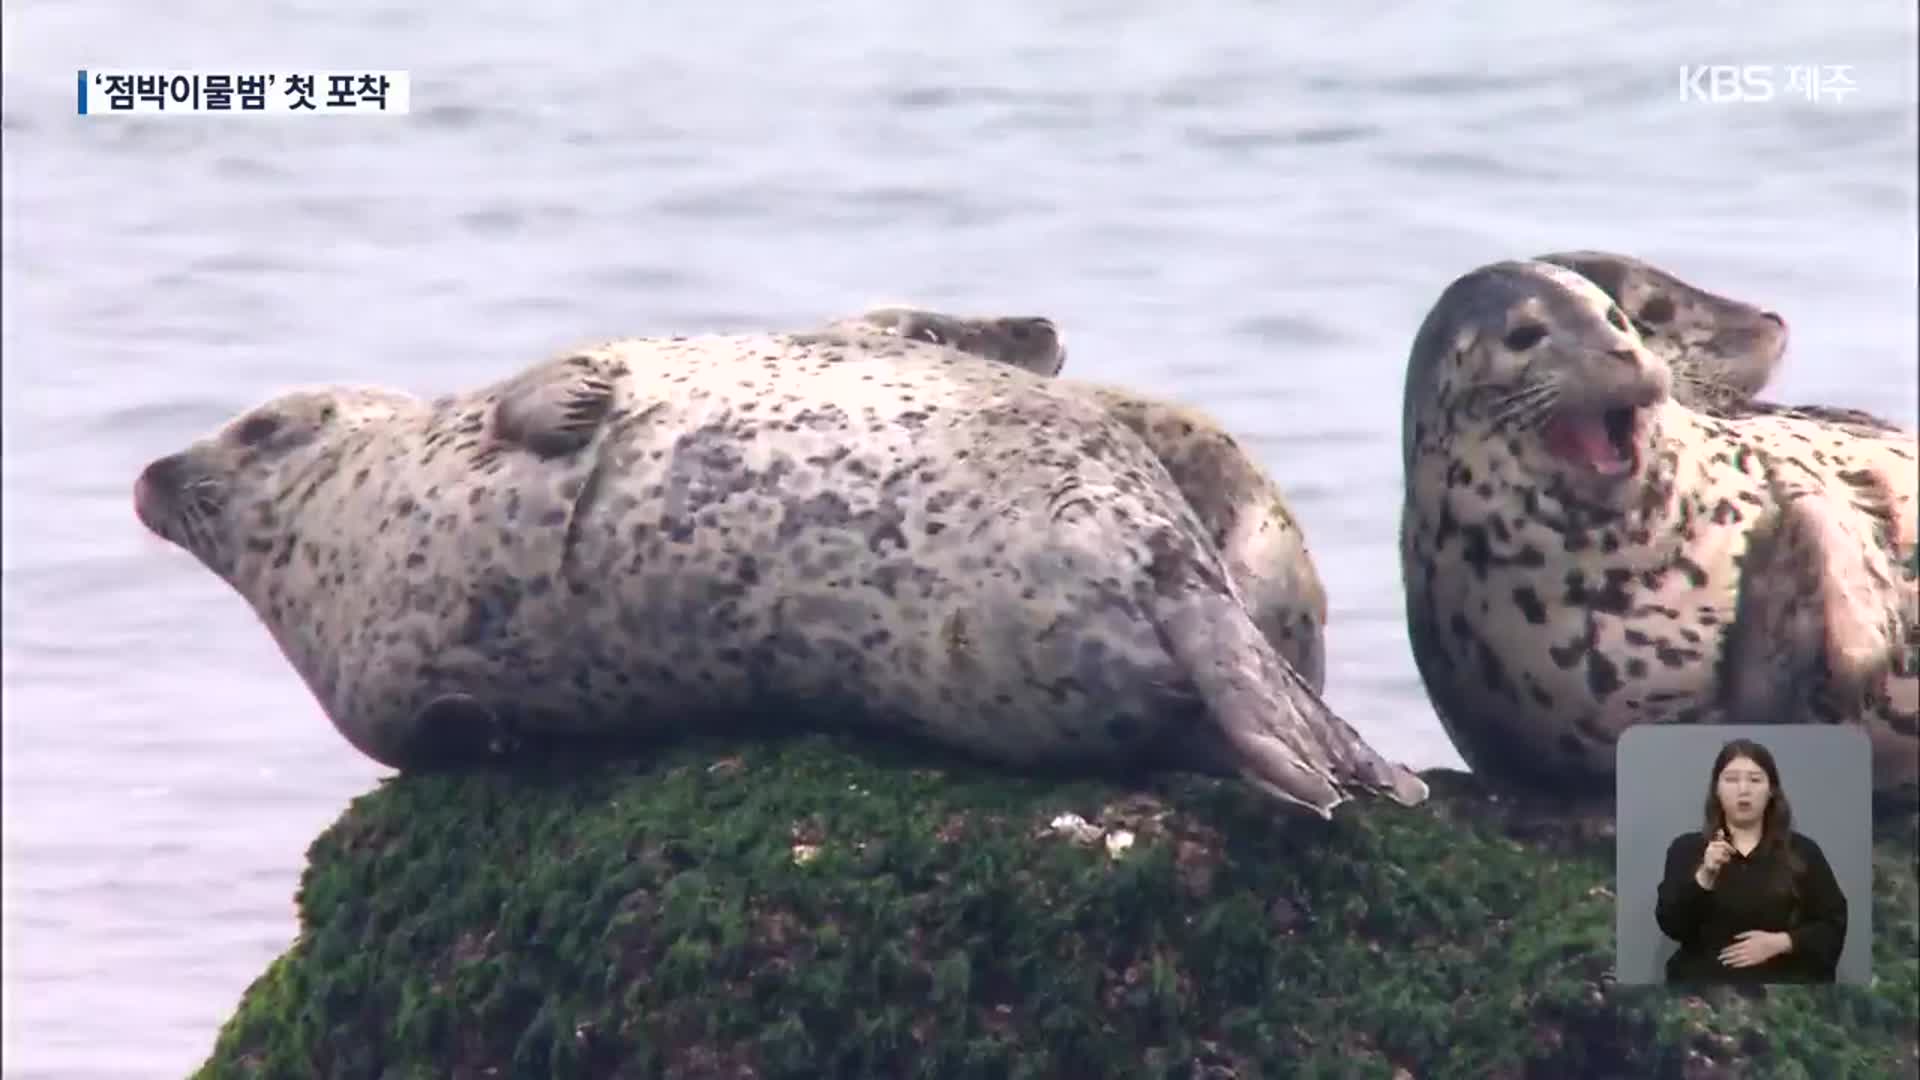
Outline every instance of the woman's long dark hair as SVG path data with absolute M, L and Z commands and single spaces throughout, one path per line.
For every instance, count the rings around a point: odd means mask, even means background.
M 1704 834 L 1710 842 L 1727 823 L 1717 790 L 1720 775 L 1729 763 L 1741 757 L 1753 761 L 1768 776 L 1770 792 L 1762 820 L 1762 837 L 1753 854 L 1757 856 L 1768 854 L 1775 856 L 1773 863 L 1778 871 L 1768 886 L 1779 891 L 1797 894 L 1797 882 L 1803 868 L 1791 842 L 1792 812 L 1773 755 L 1764 745 L 1752 740 L 1741 738 L 1727 742 L 1715 758 L 1708 779 L 1704 811 Z

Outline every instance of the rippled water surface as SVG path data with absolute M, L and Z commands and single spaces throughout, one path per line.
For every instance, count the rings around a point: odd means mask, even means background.
M 1911 423 L 1915 413 L 1915 37 L 1912 4 L 1392 4 L 1352 2 L 1292 15 L 1276 4 L 891 3 L 598 6 L 227 4 L 12 0 L 6 12 L 4 393 L 6 1073 L 22 1077 L 179 1076 L 198 1063 L 247 983 L 290 942 L 304 846 L 382 772 L 344 745 L 238 597 L 134 523 L 129 488 L 140 466 L 288 382 L 368 380 L 430 393 L 490 380 L 554 348 L 603 335 L 759 327 L 815 320 L 880 300 L 1051 314 L 1071 335 L 1073 370 L 1207 407 L 1252 445 L 1303 517 L 1331 595 L 1329 698 L 1379 747 L 1418 766 L 1458 763 L 1421 693 L 1404 638 L 1394 548 L 1400 377 L 1409 336 L 1442 285 L 1480 261 L 1576 246 L 1635 251 L 1701 283 L 1784 311 L 1796 335 L 1777 395 L 1869 407 Z M 414 114 L 406 119 L 140 123 L 73 116 L 73 70 L 106 67 L 402 67 L 414 72 Z M 1681 104 L 1678 64 L 1850 64 L 1860 91 L 1842 103 Z

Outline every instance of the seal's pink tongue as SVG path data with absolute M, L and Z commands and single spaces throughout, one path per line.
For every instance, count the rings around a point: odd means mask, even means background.
M 1553 418 L 1546 427 L 1544 433 L 1548 449 L 1561 458 L 1611 476 L 1631 469 L 1631 463 L 1619 453 L 1608 434 L 1600 415 L 1563 413 Z

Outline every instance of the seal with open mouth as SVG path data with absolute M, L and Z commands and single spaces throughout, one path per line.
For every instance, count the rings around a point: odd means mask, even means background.
M 1697 411 L 1673 398 L 1671 370 L 1606 293 L 1584 276 L 1543 261 L 1507 261 L 1479 268 L 1446 287 L 1416 334 L 1409 356 L 1403 410 L 1402 568 L 1410 640 L 1423 682 L 1447 732 L 1472 769 L 1502 778 L 1599 794 L 1611 791 L 1614 741 L 1629 724 L 1653 722 L 1823 720 L 1864 724 L 1873 740 L 1877 787 L 1910 787 L 1920 769 L 1920 733 L 1913 708 L 1920 616 L 1914 582 L 1916 445 L 1911 433 L 1749 410 L 1725 417 Z

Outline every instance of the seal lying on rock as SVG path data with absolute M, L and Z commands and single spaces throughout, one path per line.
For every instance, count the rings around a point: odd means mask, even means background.
M 1318 694 L 1324 691 L 1327 598 L 1302 530 L 1277 486 L 1263 469 L 1215 419 L 1199 409 L 1149 397 L 1127 388 L 1076 379 L 1058 379 L 1055 384 L 1094 401 L 1137 433 L 1162 462 L 1227 563 L 1229 575 L 1260 632 Z M 888 306 L 832 322 L 829 328 L 843 332 L 869 330 L 940 344 L 1050 377 L 1064 369 L 1067 349 L 1055 324 L 1044 317 L 976 317 L 903 306 Z
M 1405 384 L 1401 548 L 1409 631 L 1418 668 L 1445 728 L 1475 771 L 1537 784 L 1608 791 L 1616 737 L 1632 723 L 1822 720 L 1865 724 L 1873 741 L 1877 788 L 1909 788 L 1920 771 L 1920 737 L 1914 701 L 1920 610 L 1915 584 L 1915 436 L 1779 414 L 1711 417 L 1673 400 L 1668 365 L 1642 343 L 1621 309 L 1587 278 L 1550 263 L 1514 261 L 1485 266 L 1449 284 L 1429 313 L 1412 344 Z
M 1717 412 L 1742 406 L 1757 396 L 1777 371 L 1790 339 L 1786 322 L 1779 313 L 1701 289 L 1658 267 L 1631 256 L 1604 251 L 1580 250 L 1539 255 L 1536 259 L 1573 270 L 1599 287 L 1630 319 L 1644 346 L 1666 361 L 1672 377 L 1671 396 L 1697 411 Z
M 1051 319 L 1038 316 L 969 316 L 905 306 L 882 306 L 831 322 L 828 329 L 846 332 L 874 331 L 945 346 L 1050 377 L 1058 374 L 1065 364 L 1067 352 L 1063 336 Z
M 1275 797 L 1325 815 L 1359 788 L 1418 803 L 1426 786 L 1407 769 L 1385 762 L 1275 654 L 1234 596 L 1223 561 L 1161 464 L 1118 418 L 1048 380 L 931 344 L 874 335 L 760 334 L 611 342 L 553 359 L 478 391 L 426 401 L 388 390 L 314 389 L 277 396 L 144 470 L 135 486 L 136 511 L 150 529 L 191 552 L 251 603 L 344 736 L 369 756 L 400 769 L 430 767 L 493 745 L 710 727 L 734 716 L 901 731 L 1007 764 L 1163 765 L 1244 779 Z
M 1667 362 L 1672 376 L 1671 394 L 1678 402 L 1704 414 L 1725 417 L 1768 415 L 1812 420 L 1895 433 L 1905 429 L 1867 411 L 1837 406 L 1779 403 L 1758 398 L 1780 367 L 1790 337 L 1783 317 L 1770 310 L 1706 291 L 1644 261 L 1618 253 L 1584 250 L 1546 254 L 1537 259 L 1576 271 L 1594 283 L 1625 311 L 1644 345 Z

